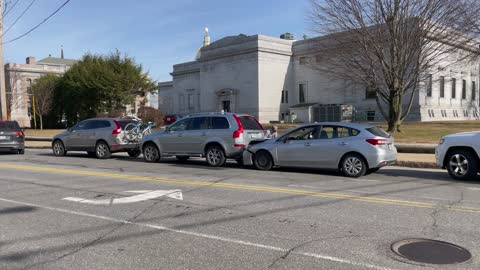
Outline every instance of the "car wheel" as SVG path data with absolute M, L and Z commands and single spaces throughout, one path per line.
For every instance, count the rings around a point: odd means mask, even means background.
M 146 162 L 150 163 L 154 163 L 159 161 L 160 159 L 160 152 L 156 145 L 152 143 L 147 143 L 143 148 L 143 155 Z
M 458 180 L 473 180 L 477 176 L 478 170 L 478 162 L 476 158 L 470 152 L 466 151 L 459 150 L 454 152 L 449 155 L 447 167 L 448 172 L 451 177 Z
M 373 169 L 368 169 L 366 174 L 372 174 L 377 172 L 381 169 L 379 168 L 371 168 Z
M 350 177 L 357 178 L 362 176 L 366 174 L 367 170 L 367 165 L 364 159 L 364 158 L 357 154 L 347 154 L 343 159 L 341 165 L 341 170 L 345 176 Z
M 56 140 L 53 144 L 52 146 L 53 154 L 56 156 L 65 156 L 67 152 L 64 145 L 60 140 Z
M 254 167 L 259 170 L 264 170 L 266 171 L 272 169 L 273 165 L 273 159 L 270 153 L 262 150 L 263 151 L 259 151 L 254 155 L 253 159 Z
M 134 149 L 136 150 L 130 150 L 127 152 L 129 156 L 129 157 L 134 158 L 135 158 L 139 157 L 141 153 L 140 150 Z
M 96 157 L 99 159 L 106 159 L 110 158 L 111 154 L 108 144 L 102 141 L 98 142 L 95 148 Z
M 187 161 L 190 157 L 188 156 L 176 156 L 176 159 L 179 161 L 183 162 Z
M 22 155 L 26 152 L 25 151 L 24 149 L 20 149 L 20 151 L 19 149 L 17 153 L 21 155 Z
M 220 146 L 214 145 L 209 147 L 208 148 L 206 152 L 206 160 L 209 166 L 215 167 L 219 167 L 224 166 L 226 162 L 226 158 L 225 154 L 223 150 Z

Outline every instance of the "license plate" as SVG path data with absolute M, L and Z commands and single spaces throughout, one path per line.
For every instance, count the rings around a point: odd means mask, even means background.
M 0 136 L 0 140 L 4 140 L 8 139 L 8 136 Z
M 392 151 L 393 149 L 393 145 L 392 144 L 388 144 L 388 150 Z

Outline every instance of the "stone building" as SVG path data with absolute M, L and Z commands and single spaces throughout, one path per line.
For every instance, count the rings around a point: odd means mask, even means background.
M 327 37 L 319 37 L 298 41 L 259 35 L 242 35 L 225 37 L 210 44 L 210 38 L 206 30 L 203 47 L 199 50 L 195 61 L 173 65 L 172 81 L 159 83 L 159 108 L 166 113 L 185 114 L 212 111 L 227 111 L 251 114 L 259 118 L 261 122 L 288 120 L 295 119 L 300 122 L 312 122 L 318 120 L 318 106 L 337 104 L 339 108 L 352 108 L 352 119 L 358 121 L 384 121 L 377 109 L 376 101 L 365 87 L 348 85 L 346 81 L 323 75 L 307 64 L 315 55 L 313 48 Z M 420 84 L 420 90 L 416 92 L 411 113 L 407 120 L 412 121 L 460 120 L 471 119 L 479 119 L 479 98 L 478 87 L 480 79 L 479 71 L 480 61 L 455 65 L 443 64 L 429 76 L 427 81 Z
M 48 74 L 63 75 L 77 60 L 69 59 L 64 59 L 62 50 L 62 57 L 60 58 L 48 57 L 39 61 L 36 61 L 35 57 L 28 57 L 25 64 L 21 64 L 9 63 L 5 65 L 5 71 L 7 99 L 7 114 L 9 119 L 18 121 L 21 127 L 30 128 L 33 117 L 32 112 L 31 94 L 30 90 L 35 81 L 42 76 Z

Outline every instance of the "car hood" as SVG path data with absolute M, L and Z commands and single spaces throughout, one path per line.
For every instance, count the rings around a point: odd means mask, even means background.
M 466 132 L 450 134 L 443 137 L 444 138 L 454 138 L 467 137 L 471 137 L 475 136 L 480 135 L 480 132 L 478 131 L 474 131 L 476 132 Z

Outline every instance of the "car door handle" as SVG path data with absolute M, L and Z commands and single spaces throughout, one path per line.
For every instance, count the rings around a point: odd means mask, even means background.
M 345 142 L 340 142 L 342 143 L 338 143 L 338 145 L 342 146 L 346 146 L 349 144 Z
M 308 143 L 308 142 L 303 145 L 305 146 L 311 146 L 311 143 Z
M 208 135 L 206 133 L 202 133 L 201 135 L 202 137 L 206 137 Z

